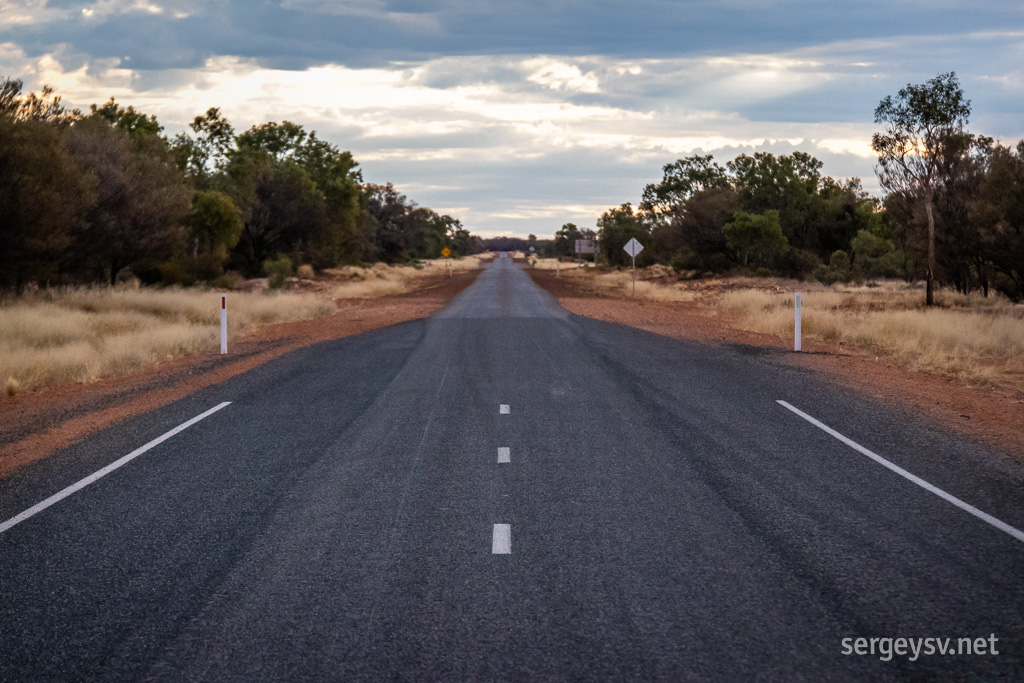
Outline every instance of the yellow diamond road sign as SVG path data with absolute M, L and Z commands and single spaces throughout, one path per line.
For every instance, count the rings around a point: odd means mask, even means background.
M 450 249 L 446 247 L 442 250 L 442 254 L 446 259 L 451 253 Z

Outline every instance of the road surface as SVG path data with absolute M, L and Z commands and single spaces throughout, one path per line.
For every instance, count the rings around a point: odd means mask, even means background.
M 433 317 L 303 349 L 158 410 L 102 432 L 0 481 L 0 521 L 10 519 L 129 454 L 135 456 L 112 471 L 0 532 L 0 680 L 529 680 L 876 679 L 937 676 L 1024 679 L 1024 538 L 1024 469 L 1008 458 L 825 383 L 811 372 L 786 365 L 781 351 L 690 343 L 568 314 L 508 259 L 499 259 L 446 309 Z M 999 654 L 896 654 L 880 640 L 873 655 L 844 652 L 844 638 L 901 638 L 984 638 Z M 219 409 L 138 454 L 139 448 L 219 405 Z

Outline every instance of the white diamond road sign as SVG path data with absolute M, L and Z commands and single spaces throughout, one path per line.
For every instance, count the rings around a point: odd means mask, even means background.
M 631 238 L 629 242 L 624 246 L 624 250 L 634 258 L 642 251 L 644 247 L 634 238 Z

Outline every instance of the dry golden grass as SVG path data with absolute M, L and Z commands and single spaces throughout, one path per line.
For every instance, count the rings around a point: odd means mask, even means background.
M 695 294 L 682 284 L 676 283 L 665 283 L 642 279 L 642 273 L 638 270 L 635 285 L 635 298 L 656 301 L 663 301 L 686 302 L 694 300 Z M 634 296 L 633 274 L 629 271 L 613 272 L 598 273 L 592 277 L 591 283 L 599 291 L 620 296 Z
M 378 264 L 368 268 L 352 266 L 328 269 L 323 273 L 334 280 L 335 284 L 329 290 L 331 297 L 335 299 L 360 298 L 370 298 L 405 293 L 415 286 L 417 281 L 428 276 L 443 274 L 449 271 L 455 273 L 473 270 L 481 267 L 481 261 L 489 256 L 486 254 L 446 260 L 442 259 L 421 261 L 419 267 Z
M 631 270 L 613 271 L 592 268 L 591 264 L 584 268 L 575 263 L 560 263 L 555 259 L 538 259 L 533 267 L 548 270 L 558 270 L 560 276 L 578 278 L 584 281 L 587 288 L 601 294 L 616 296 L 634 296 L 633 278 Z M 697 295 L 683 283 L 669 282 L 658 279 L 672 272 L 670 268 L 663 266 L 654 266 L 636 271 L 635 298 L 640 299 L 658 301 L 683 302 L 693 301 Z
M 0 377 L 6 377 L 5 390 L 10 396 L 22 388 L 62 382 L 89 382 L 103 375 L 128 373 L 155 361 L 216 349 L 219 337 L 219 292 L 194 289 L 81 288 L 43 291 L 26 297 L 7 301 L 0 307 Z M 328 299 L 312 294 L 273 293 L 229 293 L 228 305 L 229 335 L 235 336 L 257 325 L 306 319 L 327 315 L 337 309 Z
M 926 310 L 921 289 L 910 289 L 899 283 L 888 283 L 879 287 L 816 288 L 802 293 L 802 332 L 805 337 L 887 353 L 899 363 L 912 368 L 942 372 L 980 383 L 995 381 L 1024 371 L 1024 306 L 1014 305 L 999 296 L 966 295 L 944 290 L 935 293 L 938 306 Z M 746 329 L 792 338 L 794 327 L 793 292 L 739 289 L 721 293 L 718 306 L 739 313 L 739 325 Z

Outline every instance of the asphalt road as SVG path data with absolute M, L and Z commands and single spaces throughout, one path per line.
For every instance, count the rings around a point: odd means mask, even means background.
M 229 404 L 60 501 L 0 533 L 0 680 L 598 680 L 877 679 L 938 676 L 1024 679 L 1024 542 L 877 462 L 777 402 L 783 400 L 875 454 L 1014 529 L 1024 529 L 1024 467 L 999 454 L 833 386 L 783 361 L 783 351 L 699 345 L 567 314 L 508 259 L 499 259 L 445 310 L 433 317 L 303 349 L 171 405 L 111 428 L 0 481 L 0 521 L 7 520 L 222 402 Z M 843 654 L 844 638 L 972 638 L 993 638 L 998 655 L 895 654 L 880 640 L 873 655 Z

